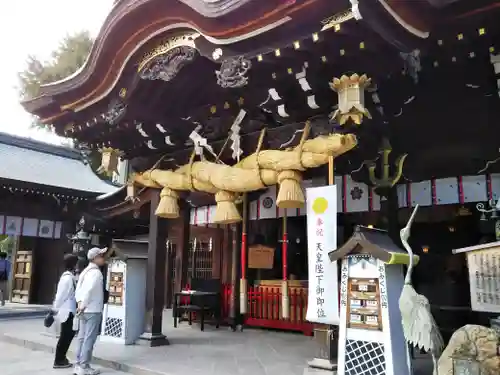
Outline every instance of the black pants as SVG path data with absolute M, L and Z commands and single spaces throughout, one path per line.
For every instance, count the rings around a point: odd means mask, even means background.
M 57 343 L 54 364 L 64 364 L 67 359 L 67 353 L 71 343 L 76 333 L 73 329 L 73 319 L 74 317 L 72 313 L 70 313 L 68 319 L 63 323 L 61 325 L 60 335 Z

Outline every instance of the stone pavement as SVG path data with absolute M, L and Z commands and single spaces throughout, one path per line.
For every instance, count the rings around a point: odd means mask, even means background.
M 35 351 L 16 345 L 0 342 L 0 373 L 4 375 L 58 375 L 71 374 L 71 370 L 56 370 L 52 369 L 53 356 L 48 353 L 40 351 Z M 101 369 L 104 375 L 108 374 L 112 375 L 121 374 L 116 371 L 109 369 Z
M 141 345 L 126 346 L 98 341 L 94 355 L 96 364 L 137 375 L 287 375 L 318 375 L 326 373 L 307 368 L 307 361 L 314 357 L 315 348 L 311 338 L 296 334 L 247 329 L 242 332 L 233 332 L 224 327 L 217 329 L 207 325 L 205 332 L 201 332 L 196 324 L 191 327 L 186 323 L 182 323 L 176 330 L 171 326 L 171 312 L 167 312 L 165 316 L 164 332 L 170 340 L 171 346 L 152 348 Z M 45 330 L 41 320 L 30 319 L 24 321 L 16 320 L 8 323 L 4 322 L 0 323 L 0 337 L 3 341 L 28 348 L 52 352 L 55 345 L 55 338 L 41 332 Z M 417 371 L 415 375 L 431 375 L 427 360 L 416 360 Z
M 0 320 L 20 318 L 42 317 L 46 315 L 50 308 L 50 306 L 40 305 L 32 305 L 12 303 L 6 302 L 5 306 L 0 306 Z

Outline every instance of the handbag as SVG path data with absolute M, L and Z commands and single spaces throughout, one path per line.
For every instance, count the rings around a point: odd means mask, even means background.
M 55 319 L 54 318 L 54 311 L 50 310 L 46 315 L 43 323 L 46 328 L 50 328 L 53 324 Z

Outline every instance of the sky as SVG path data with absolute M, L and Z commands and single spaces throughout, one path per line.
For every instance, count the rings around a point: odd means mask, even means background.
M 56 144 L 61 143 L 62 139 L 47 131 L 30 128 L 31 118 L 21 106 L 16 88 L 17 82 L 17 73 L 24 69 L 28 55 L 34 55 L 43 61 L 48 58 L 52 50 L 56 48 L 59 42 L 65 35 L 87 29 L 93 36 L 97 35 L 101 26 L 112 7 L 113 0 L 14 0 L 5 2 L 0 13 L 0 43 L 2 51 L 0 59 L 0 131 L 20 136 Z

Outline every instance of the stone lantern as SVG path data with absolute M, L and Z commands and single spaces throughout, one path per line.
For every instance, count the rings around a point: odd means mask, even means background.
M 89 250 L 91 242 L 91 236 L 84 230 L 85 220 L 83 216 L 77 224 L 77 232 L 73 235 L 68 235 L 68 240 L 72 243 L 73 249 L 73 253 L 78 256 L 79 260 L 78 259 L 77 271 L 80 272 L 85 268 L 88 263 L 87 256 L 87 251 Z

